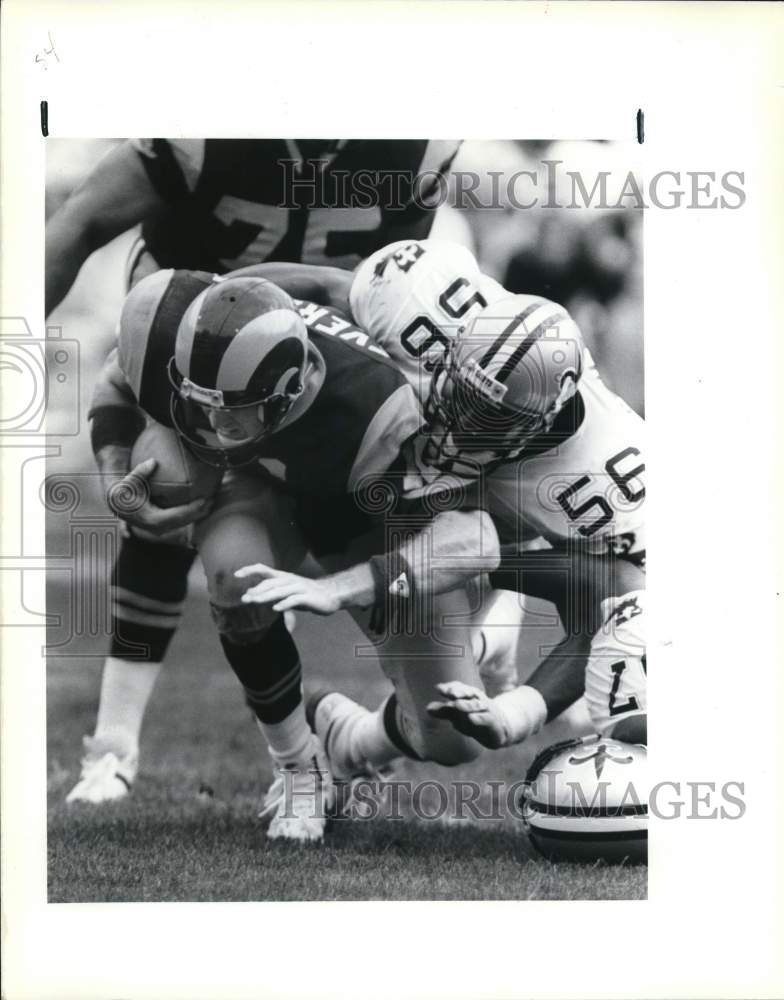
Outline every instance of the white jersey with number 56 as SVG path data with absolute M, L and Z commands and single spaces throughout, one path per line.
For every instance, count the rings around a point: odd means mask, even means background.
M 589 356 L 573 404 L 574 430 L 566 436 L 556 437 L 554 445 L 546 450 L 531 449 L 514 461 L 500 466 L 484 481 L 485 502 L 504 543 L 523 543 L 540 536 L 557 546 L 575 542 L 599 554 L 609 551 L 643 562 L 645 550 L 645 467 L 644 422 L 624 401 L 606 387 Z
M 586 349 L 582 377 L 569 412 L 573 420 L 568 434 L 553 434 L 551 446 L 548 441 L 514 461 L 502 465 L 476 486 L 483 490 L 482 504 L 492 515 L 504 542 L 526 542 L 541 536 L 556 546 L 573 540 L 598 552 L 611 550 L 643 559 L 644 551 L 643 420 L 604 385 Z M 406 240 L 378 250 L 358 268 L 350 290 L 350 304 L 355 321 L 396 361 L 424 404 L 429 392 L 432 372 L 459 330 L 488 306 L 510 294 L 496 281 L 482 274 L 473 255 L 461 245 L 436 240 Z M 574 322 L 561 305 L 530 295 L 530 306 L 539 305 L 527 318 L 532 329 L 541 322 L 567 327 Z M 420 464 L 421 490 L 431 488 L 440 477 Z M 454 486 L 456 476 L 441 477 Z M 413 494 L 418 484 L 407 482 Z

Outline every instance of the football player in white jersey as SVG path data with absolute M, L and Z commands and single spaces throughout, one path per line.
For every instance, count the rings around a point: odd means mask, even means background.
M 526 684 L 492 698 L 478 688 L 458 683 L 440 684 L 441 699 L 428 706 L 432 716 L 451 720 L 459 732 L 472 736 L 491 750 L 522 742 L 584 693 L 592 726 L 604 736 L 647 745 L 647 686 L 645 573 L 629 560 L 597 557 L 575 550 L 565 555 L 553 549 L 545 552 L 519 553 L 490 576 L 496 585 L 515 586 L 515 578 L 525 580 L 526 592 L 554 602 L 570 634 L 543 661 Z
M 578 545 L 586 550 L 644 561 L 642 420 L 603 384 L 568 314 L 555 304 L 534 296 L 510 296 L 495 282 L 482 278 L 472 257 L 465 250 L 429 241 L 409 241 L 382 249 L 362 264 L 350 284 L 340 272 L 311 276 L 321 289 L 309 289 L 309 298 L 347 302 L 353 315 L 395 358 L 426 399 L 431 433 L 423 452 L 421 489 L 433 488 L 431 465 L 443 471 L 446 480 L 474 478 L 483 507 L 491 513 L 502 541 L 519 548 L 538 537 L 555 546 Z M 303 584 L 270 576 L 247 595 L 247 600 L 276 601 L 276 608 L 300 606 L 325 611 L 330 601 L 358 599 L 368 577 L 355 577 L 359 584 L 353 597 L 327 592 L 335 581 Z M 332 710 L 332 721 L 345 721 L 351 713 L 345 699 Z
M 415 390 L 424 408 L 429 397 L 432 374 L 459 329 L 479 314 L 490 303 L 508 295 L 499 283 L 482 273 L 473 255 L 461 245 L 437 240 L 404 240 L 388 245 L 365 260 L 353 274 L 336 268 L 272 264 L 246 269 L 279 282 L 295 296 L 341 309 L 393 358 Z M 473 630 L 474 652 L 486 689 L 493 694 L 512 689 L 517 684 L 517 652 L 520 622 L 524 613 L 523 595 L 497 590 L 481 595 L 477 581 L 472 584 L 473 604 L 477 607 Z M 411 480 L 404 485 L 408 491 L 426 486 L 427 471 L 420 484 Z M 531 302 L 542 302 L 546 311 L 559 308 L 532 297 Z

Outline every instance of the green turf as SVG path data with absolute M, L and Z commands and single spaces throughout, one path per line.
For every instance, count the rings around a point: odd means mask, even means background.
M 51 901 L 136 901 L 424 899 L 638 899 L 647 895 L 647 868 L 551 864 L 534 854 L 516 818 L 426 822 L 413 815 L 406 795 L 401 796 L 403 820 L 336 820 L 321 847 L 299 847 L 267 842 L 256 814 L 260 794 L 272 778 L 269 763 L 211 627 L 205 596 L 197 581 L 186 615 L 153 698 L 144 727 L 142 768 L 131 798 L 105 806 L 65 806 L 64 797 L 77 778 L 81 735 L 93 731 L 104 640 L 84 639 L 66 647 L 82 656 L 50 658 L 48 676 L 49 810 L 49 897 Z M 308 678 L 331 683 L 373 707 L 388 689 L 373 660 L 358 666 L 344 653 L 360 635 L 348 618 L 312 619 L 302 616 L 297 633 Z M 414 782 L 434 777 L 440 780 L 518 781 L 536 749 L 564 735 L 557 727 L 548 727 L 539 743 L 482 757 L 473 764 L 454 769 L 408 764 L 400 775 Z M 49 610 L 66 609 L 65 581 L 53 575 L 49 590 Z M 526 637 L 532 656 L 551 631 L 538 629 Z M 54 641 L 66 635 L 62 629 L 51 632 Z M 213 795 L 198 794 L 205 784 Z

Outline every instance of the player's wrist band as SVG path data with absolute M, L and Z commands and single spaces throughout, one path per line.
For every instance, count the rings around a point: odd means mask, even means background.
M 91 444 L 94 455 L 108 446 L 132 447 L 137 438 L 145 426 L 145 419 L 139 411 L 129 406 L 110 404 L 94 408 L 88 415 L 91 425 Z
M 414 595 L 414 580 L 410 565 L 405 557 L 397 551 L 371 557 L 368 564 L 373 577 L 374 591 L 374 601 L 370 624 L 371 629 L 380 633 L 387 623 L 390 613 L 394 621 L 396 612 L 402 601 L 409 602 Z

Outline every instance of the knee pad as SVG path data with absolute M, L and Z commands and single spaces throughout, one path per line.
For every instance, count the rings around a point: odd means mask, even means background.
M 245 605 L 241 603 L 242 596 L 255 581 L 249 581 L 235 577 L 235 570 L 240 568 L 241 563 L 235 563 L 224 568 L 213 569 L 208 572 L 208 589 L 211 602 L 213 606 L 250 608 L 254 607 L 262 611 L 266 610 L 268 614 L 276 615 L 263 605 Z
M 255 604 L 242 604 L 223 606 L 211 603 L 211 614 L 220 634 L 236 645 L 245 646 L 254 644 L 263 639 L 280 616 L 267 605 Z

